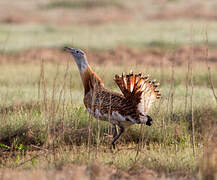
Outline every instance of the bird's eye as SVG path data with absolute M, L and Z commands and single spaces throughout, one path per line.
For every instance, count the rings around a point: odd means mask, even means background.
M 76 51 L 77 55 L 79 52 L 80 51 Z

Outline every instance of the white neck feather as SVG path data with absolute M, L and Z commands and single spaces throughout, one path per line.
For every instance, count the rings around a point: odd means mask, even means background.
M 76 63 L 80 72 L 80 73 L 84 73 L 87 69 L 89 65 L 88 64 L 87 59 L 86 61 L 86 57 L 84 57 L 77 59 L 76 57 L 75 59 Z

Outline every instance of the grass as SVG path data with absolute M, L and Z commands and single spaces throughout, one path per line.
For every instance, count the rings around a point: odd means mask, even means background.
M 38 97 L 38 84 L 40 80 L 40 68 L 41 68 L 39 64 L 25 64 L 19 63 L 15 64 L 11 63 L 7 63 L 0 66 L 0 81 L 1 85 L 0 90 L 0 94 L 1 100 L 0 105 L 8 105 L 14 103 L 19 103 L 32 101 L 36 101 Z M 164 92 L 166 91 L 168 94 L 169 89 L 168 84 L 170 83 L 171 71 L 166 71 L 162 74 L 160 68 L 156 67 L 143 67 L 136 65 L 131 67 L 118 66 L 110 68 L 105 68 L 94 66 L 94 70 L 98 73 L 103 80 L 104 80 L 105 86 L 113 89 L 117 89 L 112 78 L 115 74 L 119 74 L 122 72 L 128 72 L 132 69 L 134 69 L 134 72 L 143 72 L 147 74 L 150 74 L 150 78 L 159 80 L 161 78 L 161 87 L 165 87 Z M 57 76 L 57 81 L 56 86 L 60 89 L 62 86 L 62 82 L 67 65 L 67 61 L 65 64 L 56 65 L 51 63 L 47 63 L 45 67 L 46 86 L 48 93 L 48 95 L 52 96 L 53 83 L 55 77 Z M 196 98 L 207 98 L 207 94 L 210 94 L 210 98 L 212 99 L 210 85 L 208 81 L 208 73 L 206 68 L 200 67 L 195 67 L 194 78 L 194 85 L 197 86 L 194 94 L 198 94 Z M 66 93 L 68 98 L 70 95 L 70 85 L 73 90 L 73 94 L 77 94 L 73 98 L 74 101 L 82 103 L 82 99 L 83 93 L 81 90 L 83 89 L 82 85 L 78 76 L 78 72 L 77 68 L 74 63 L 69 63 L 70 69 L 68 73 L 67 79 L 68 81 L 66 85 L 68 89 Z M 185 74 L 187 74 L 187 69 L 183 69 L 183 67 L 176 67 L 175 76 L 175 80 L 174 85 L 178 88 L 175 92 L 176 97 L 183 97 L 185 94 Z M 217 82 L 217 73 L 213 66 L 212 75 L 212 79 L 215 89 Z M 31 69 L 31 71 L 26 71 L 26 69 Z M 71 81 L 71 84 L 68 82 Z
M 188 93 L 186 96 L 186 78 L 188 70 L 185 66 L 175 67 L 174 72 L 174 80 L 171 87 L 171 79 L 172 75 L 170 67 L 163 68 L 137 65 L 131 66 L 104 66 L 93 65 L 95 70 L 102 78 L 106 87 L 118 91 L 112 80 L 115 74 L 119 74 L 124 71 L 129 72 L 131 68 L 136 72 L 142 72 L 150 74 L 151 78 L 161 80 L 162 99 L 156 102 L 150 112 L 150 116 L 154 118 L 153 127 L 135 125 L 130 127 L 120 139 L 118 143 L 119 150 L 110 153 L 109 147 L 111 130 L 110 124 L 90 118 L 83 104 L 83 89 L 77 67 L 64 63 L 58 64 L 46 63 L 46 58 L 44 65 L 37 63 L 2 63 L 0 69 L 0 168 L 29 169 L 60 169 L 72 164 L 81 165 L 90 163 L 96 160 L 102 164 L 114 168 L 119 171 L 123 170 L 127 172 L 132 170 L 135 172 L 145 167 L 149 168 L 157 172 L 166 174 L 179 173 L 190 174 L 194 178 L 201 170 L 202 176 L 211 169 L 206 177 L 213 176 L 215 169 L 213 164 L 210 169 L 210 156 L 215 153 L 209 153 L 213 148 L 203 155 L 210 142 L 215 138 L 217 113 L 216 112 L 216 102 L 211 89 L 206 66 L 195 63 L 193 69 L 193 97 L 191 102 L 191 91 L 190 82 L 188 82 Z M 66 45 L 88 49 L 106 50 L 123 45 L 136 48 L 146 48 L 159 47 L 171 50 L 178 46 L 189 44 L 192 35 L 193 44 L 203 44 L 205 40 L 205 21 L 184 21 L 180 20 L 171 22 L 161 21 L 134 23 L 103 24 L 95 26 L 82 25 L 72 26 L 63 26 L 31 24 L 12 25 L 0 24 L 1 55 L 30 48 L 59 47 Z M 217 39 L 216 34 L 217 26 L 216 22 L 210 22 L 207 28 L 209 37 L 209 45 L 215 48 Z M 210 68 L 215 93 L 217 90 L 217 72 L 214 66 Z M 194 120 L 195 156 L 193 152 L 192 140 L 192 116 Z M 88 142 L 88 129 L 91 125 L 91 131 L 90 142 Z M 194 30 L 193 36 L 190 28 Z M 201 162 L 207 165 L 202 166 Z M 200 161 L 202 156 L 204 160 Z
M 193 33 L 193 44 L 204 44 L 206 37 L 205 32 L 207 28 L 208 33 L 209 45 L 215 48 L 216 46 L 216 36 L 217 24 L 213 21 L 206 25 L 206 22 L 202 21 L 187 21 L 177 20 L 172 22 L 164 21 L 143 22 L 135 23 L 130 22 L 128 23 L 104 24 L 95 26 L 83 25 L 64 26 L 60 27 L 55 25 L 50 25 L 30 24 L 12 25 L 0 24 L 0 40 L 1 44 L 0 49 L 3 52 L 9 52 L 32 48 L 43 47 L 62 47 L 66 45 L 88 49 L 95 49 L 99 50 L 106 49 L 110 49 L 122 45 L 136 48 L 153 47 L 160 47 L 166 49 L 173 49 L 174 45 L 178 46 L 188 44 L 190 43 L 191 28 Z
M 81 0 L 83 1 L 76 0 L 73 0 L 69 1 L 56 1 L 50 2 L 42 6 L 42 7 L 46 9 L 63 8 L 68 8 L 73 9 L 82 8 L 87 9 L 94 8 L 98 8 L 102 7 L 105 8 L 112 7 L 116 7 L 121 8 L 123 5 L 123 3 L 121 3 L 118 1 L 114 0 L 110 1 L 102 0 L 103 1 L 96 0 L 92 1 L 88 0 Z
M 118 144 L 120 150 L 112 154 L 108 148 L 111 138 L 106 134 L 111 134 L 111 126 L 107 123 L 90 118 L 84 108 L 82 101 L 83 95 L 81 84 L 76 67 L 70 65 L 68 69 L 66 64 L 57 65 L 53 64 L 45 63 L 43 67 L 38 64 L 2 64 L 0 68 L 0 84 L 1 104 L 0 122 L 1 156 L 0 160 L 2 168 L 37 169 L 47 169 L 60 168 L 72 164 L 87 164 L 96 159 L 101 163 L 105 165 L 114 167 L 120 170 L 127 171 L 136 167 L 146 167 L 156 171 L 168 174 L 176 172 L 183 172 L 197 174 L 201 158 L 203 153 L 204 143 L 210 136 L 214 130 L 212 125 L 215 121 L 217 117 L 216 110 L 216 103 L 211 90 L 207 84 L 206 73 L 206 69 L 200 68 L 200 76 L 195 75 L 195 83 L 193 99 L 195 124 L 196 154 L 195 159 L 193 156 L 191 137 L 192 137 L 190 95 L 188 95 L 188 102 L 185 109 L 185 95 L 186 91 L 185 80 L 187 69 L 182 67 L 176 68 L 173 107 L 171 110 L 170 88 L 169 85 L 171 75 L 169 71 L 165 71 L 164 75 L 165 80 L 161 87 L 162 91 L 162 100 L 155 103 L 150 113 L 154 120 L 153 126 L 149 128 L 144 126 L 135 125 L 129 128 L 125 134 L 121 138 Z M 127 71 L 129 67 L 122 67 L 108 68 L 94 67 L 103 79 L 107 87 L 113 89 L 117 89 L 112 82 L 112 75 L 118 72 Z M 159 78 L 160 76 L 158 68 L 147 68 L 148 73 L 155 78 Z M 88 145 L 88 129 L 86 129 L 91 121 L 91 139 L 90 152 Z M 135 67 L 135 72 L 141 71 L 143 67 Z M 216 80 L 213 75 L 214 85 Z M 31 68 L 31 72 L 25 70 Z

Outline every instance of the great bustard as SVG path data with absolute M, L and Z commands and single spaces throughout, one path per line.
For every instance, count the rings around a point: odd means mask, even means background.
M 154 81 L 149 81 L 147 76 L 142 77 L 142 73 L 134 74 L 131 71 L 127 76 L 123 73 L 121 77 L 116 74 L 114 80 L 120 89 L 123 94 L 112 91 L 105 88 L 103 83 L 99 76 L 92 70 L 87 61 L 86 55 L 82 50 L 65 47 L 64 49 L 72 54 L 80 72 L 80 75 L 83 83 L 84 89 L 84 102 L 85 106 L 90 114 L 96 118 L 101 120 L 108 121 L 113 124 L 113 138 L 111 144 L 114 149 L 115 147 L 115 143 L 120 136 L 125 130 L 125 127 L 129 126 L 133 124 L 145 124 L 151 127 L 152 118 L 146 114 L 152 104 L 156 99 L 160 98 L 160 93 L 156 89 L 159 84 Z M 117 134 L 116 125 L 120 128 L 119 132 Z

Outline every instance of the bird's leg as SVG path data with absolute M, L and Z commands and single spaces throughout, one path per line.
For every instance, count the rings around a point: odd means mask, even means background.
M 114 149 L 115 149 L 115 143 L 121 135 L 125 130 L 124 126 L 118 125 L 120 129 L 119 133 L 117 135 L 117 132 L 112 135 L 114 135 L 116 136 L 113 136 L 112 143 L 111 144 Z
M 115 124 L 113 124 L 112 131 L 113 139 L 117 134 L 117 129 Z

